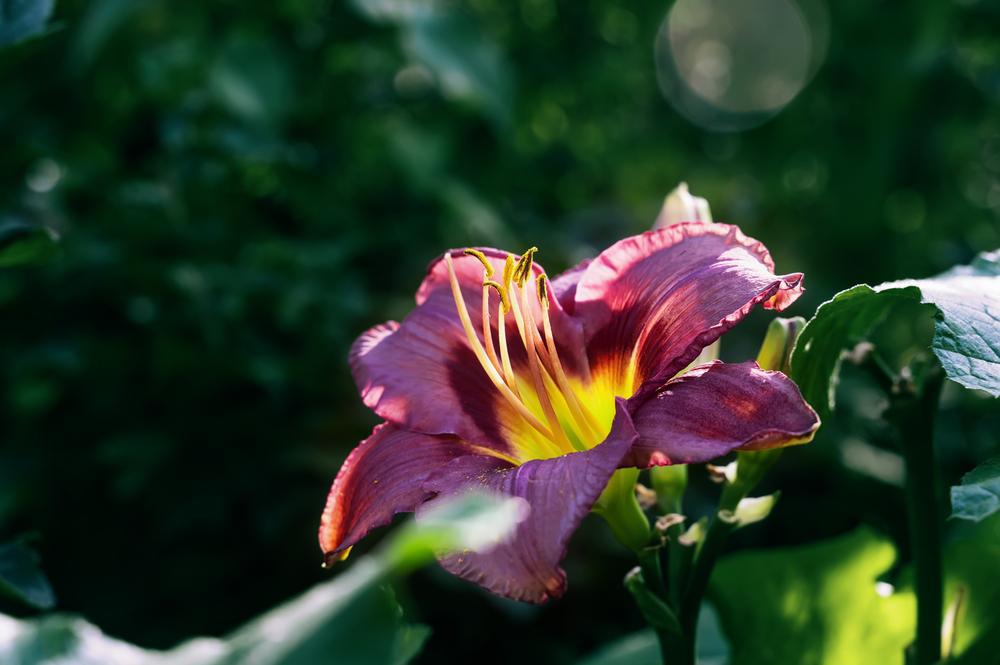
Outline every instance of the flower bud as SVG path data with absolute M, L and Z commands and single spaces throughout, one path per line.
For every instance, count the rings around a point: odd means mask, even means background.
M 656 494 L 658 507 L 662 513 L 682 513 L 682 500 L 687 484 L 687 466 L 682 464 L 667 466 L 658 466 L 650 469 L 650 479 Z
M 757 362 L 760 367 L 767 370 L 777 370 L 787 373 L 792 350 L 798 335 L 805 324 L 805 319 L 801 317 L 784 318 L 778 317 L 773 320 L 769 326 L 757 356 Z
M 691 195 L 686 183 L 682 182 L 666 197 L 653 229 L 661 229 L 682 222 L 712 222 L 712 217 L 708 203 L 705 199 Z
M 747 498 L 741 499 L 734 511 L 725 510 L 719 511 L 719 518 L 737 528 L 758 522 L 769 516 L 780 495 L 779 491 L 762 497 Z

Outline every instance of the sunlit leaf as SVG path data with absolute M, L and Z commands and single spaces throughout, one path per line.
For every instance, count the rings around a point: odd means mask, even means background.
M 737 554 L 722 560 L 712 578 L 712 596 L 732 647 L 732 665 L 791 663 L 798 665 L 830 665 L 848 663 L 855 665 L 904 665 L 904 648 L 912 641 L 915 629 L 915 603 L 909 568 L 899 575 L 897 588 L 878 579 L 891 568 L 898 554 L 890 541 L 864 528 L 850 534 L 824 542 L 799 547 Z M 953 653 L 964 663 L 991 662 L 974 659 L 983 654 L 994 656 L 1000 646 L 1000 627 L 995 610 L 1000 600 L 1000 541 L 995 540 L 997 525 L 989 520 L 977 524 L 972 534 L 947 546 L 944 553 L 945 603 L 950 604 L 962 593 Z
M 0 545 L 0 595 L 6 595 L 38 609 L 48 609 L 55 605 L 55 596 L 47 579 L 40 568 L 36 553 L 23 543 L 16 542 Z
M 0 47 L 6 46 L 40 34 L 45 31 L 47 22 L 54 8 L 55 0 L 0 0 Z
M 957 658 L 946 662 L 964 665 L 976 665 L 993 662 L 1000 651 L 1000 616 L 996 613 L 1000 603 L 1000 576 L 996 575 L 1000 567 L 1000 513 L 993 516 L 977 523 L 967 537 L 949 544 L 945 552 L 946 583 L 944 592 L 946 605 L 958 601 L 959 606 L 957 626 L 953 636 L 953 653 Z
M 1000 510 L 1000 457 L 995 457 L 983 463 L 975 469 L 964 476 L 960 485 L 951 488 L 952 516 L 958 518 L 979 521 Z
M 873 287 L 859 285 L 843 291 L 819 307 L 800 335 L 792 355 L 791 374 L 807 399 L 822 416 L 828 415 L 833 406 L 842 351 L 865 339 L 872 329 L 886 317 L 895 305 L 905 300 L 935 305 L 937 312 L 932 349 L 942 365 L 948 378 L 966 387 L 982 390 L 994 396 L 1000 396 L 1000 251 L 980 255 L 970 266 L 960 266 L 933 278 L 892 282 Z
M 712 595 L 724 628 L 731 641 L 733 665 L 792 663 L 799 665 L 866 665 L 902 665 L 904 647 L 912 640 L 914 621 L 914 600 L 910 593 L 896 593 L 883 598 L 876 590 L 877 578 L 889 569 L 896 557 L 895 549 L 889 541 L 863 529 L 849 535 L 825 542 L 796 548 L 736 554 L 721 561 L 712 578 Z
M 0 267 L 9 267 L 43 260 L 55 252 L 59 236 L 52 230 L 41 226 L 17 222 L 0 223 Z

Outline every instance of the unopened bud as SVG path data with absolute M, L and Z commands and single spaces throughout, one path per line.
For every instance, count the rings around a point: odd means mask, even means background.
M 654 525 L 656 530 L 662 535 L 665 535 L 670 528 L 679 524 L 683 524 L 685 520 L 685 516 L 677 513 L 668 513 L 657 518 Z
M 796 339 L 806 322 L 802 317 L 787 318 L 779 317 L 771 321 L 757 356 L 757 362 L 760 367 L 766 370 L 777 370 L 787 373 L 789 368 L 789 362 Z
M 649 509 L 657 504 L 657 495 L 655 491 L 638 482 L 635 487 L 635 494 L 640 506 L 645 510 Z
M 690 526 L 687 531 L 679 537 L 678 541 L 681 545 L 688 546 L 695 546 L 703 541 L 707 532 L 707 518 L 702 518 Z
M 665 199 L 653 229 L 661 229 L 682 222 L 713 222 L 709 206 L 706 199 L 694 196 L 689 192 L 687 184 L 682 181 Z
M 719 519 L 733 525 L 737 528 L 758 522 L 769 516 L 780 495 L 779 491 L 773 494 L 761 497 L 742 499 L 734 510 L 723 510 L 719 512 Z
M 657 499 L 659 509 L 665 513 L 682 513 L 682 500 L 687 487 L 688 470 L 686 465 L 675 465 L 654 467 L 650 469 L 650 477 Z
M 716 484 L 731 483 L 735 482 L 737 475 L 737 464 L 733 462 L 724 466 L 720 466 L 709 464 L 706 465 L 706 469 L 709 475 L 709 479 Z

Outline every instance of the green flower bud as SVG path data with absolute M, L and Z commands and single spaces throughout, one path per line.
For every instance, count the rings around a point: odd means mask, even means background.
M 658 509 L 663 513 L 682 513 L 682 499 L 686 489 L 688 476 L 688 470 L 686 465 L 679 464 L 668 466 L 658 466 L 650 469 L 650 479 L 657 498 Z
M 784 318 L 778 317 L 773 320 L 769 326 L 757 357 L 757 363 L 762 368 L 768 370 L 788 371 L 791 353 L 798 335 L 805 324 L 805 319 L 801 317 Z

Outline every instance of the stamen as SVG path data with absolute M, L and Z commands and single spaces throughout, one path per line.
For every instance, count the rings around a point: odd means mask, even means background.
M 506 317 L 501 304 L 498 308 L 498 336 L 501 360 L 503 373 L 507 383 L 513 392 L 520 397 L 520 393 L 510 360 L 506 336 Z
M 505 290 L 509 288 L 515 267 L 515 260 L 512 254 L 508 254 L 506 258 L 502 276 L 502 285 Z
M 597 441 L 601 435 L 601 427 L 597 420 L 585 405 L 579 401 L 564 371 L 554 340 L 551 323 L 548 312 L 550 304 L 549 299 L 548 278 L 543 274 L 537 278 L 537 285 L 542 314 L 542 323 L 548 355 L 552 365 L 555 381 L 581 431 L 588 435 L 589 440 Z
M 525 282 L 528 278 L 532 270 L 533 264 L 533 255 L 538 252 L 538 247 L 531 247 L 524 253 L 518 261 L 513 273 L 513 278 L 518 286 L 523 286 Z
M 485 271 L 485 275 L 487 279 L 492 278 L 495 272 L 493 266 L 482 251 L 472 248 L 468 248 L 464 250 L 465 255 L 472 256 L 478 259 L 483 264 Z
M 509 312 L 511 307 L 510 302 L 506 288 L 499 283 L 490 279 L 488 279 L 483 282 L 483 287 L 491 287 L 497 291 L 501 299 L 502 311 L 505 313 Z
M 549 308 L 548 285 L 548 277 L 543 273 L 536 278 L 536 284 L 539 302 L 543 311 L 547 311 Z
M 497 357 L 494 347 L 490 323 L 489 299 L 490 287 L 484 281 L 482 292 L 482 308 L 481 312 L 482 324 L 482 332 L 487 355 L 496 370 L 500 368 L 500 363 Z
M 539 368 L 539 359 L 535 345 L 535 338 L 536 332 L 530 305 L 527 299 L 527 290 L 522 288 L 520 293 L 523 307 L 522 313 L 524 318 L 524 332 L 527 336 L 525 340 L 531 375 L 539 401 L 551 429 L 557 433 L 560 442 L 569 447 L 573 447 L 561 425 L 555 413 L 550 397 Z
M 495 386 L 508 401 L 529 424 L 551 441 L 555 440 L 553 435 L 523 403 L 512 393 L 510 389 L 499 375 L 487 356 L 485 351 L 472 325 L 455 271 L 450 254 L 446 254 L 444 258 L 448 271 L 453 297 L 460 320 L 465 331 L 471 349 Z

